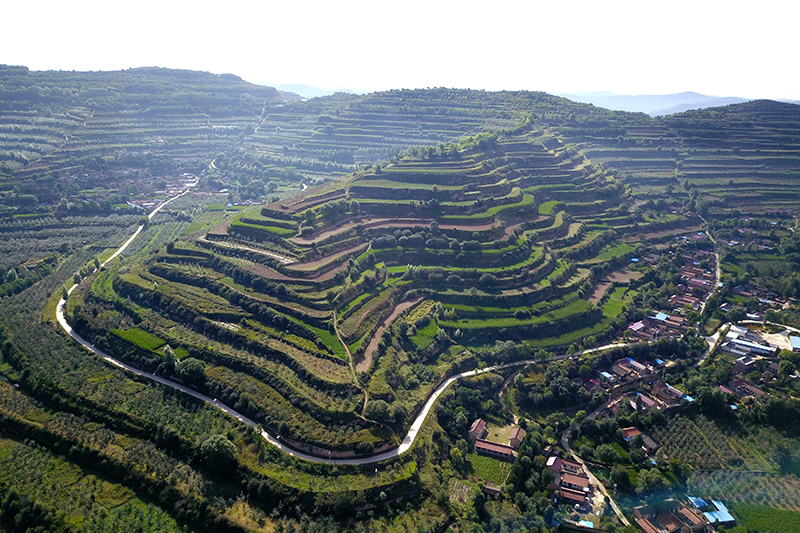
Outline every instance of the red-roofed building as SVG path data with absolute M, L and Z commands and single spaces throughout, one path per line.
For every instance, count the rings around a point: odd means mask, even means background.
M 505 460 L 514 460 L 514 449 L 509 446 L 480 439 L 476 439 L 475 448 L 476 453 L 491 456 Z
M 577 474 L 583 474 L 583 468 L 581 464 L 564 458 L 561 462 L 561 470 L 572 473 Z
M 631 439 L 638 435 L 641 435 L 641 431 L 638 429 L 634 427 L 630 427 L 626 428 L 622 428 L 623 437 L 626 441 Z
M 656 516 L 658 522 L 660 522 L 664 527 L 662 528 L 668 532 L 668 533 L 672 533 L 680 529 L 682 525 L 678 520 L 669 513 L 661 513 Z
M 561 488 L 557 493 L 561 498 L 575 503 L 584 503 L 586 498 L 584 493 L 572 490 Z
M 680 514 L 684 517 L 688 524 L 690 524 L 693 529 L 697 529 L 703 527 L 705 523 L 704 519 L 699 515 L 697 513 L 686 507 L 682 507 L 680 510 Z
M 646 533 L 661 533 L 659 529 L 654 526 L 650 521 L 644 518 L 639 518 L 635 520 L 638 526 Z
M 587 477 L 580 476 L 573 474 L 567 473 L 563 473 L 560 480 L 562 488 L 566 488 L 586 492 L 589 486 L 589 481 Z

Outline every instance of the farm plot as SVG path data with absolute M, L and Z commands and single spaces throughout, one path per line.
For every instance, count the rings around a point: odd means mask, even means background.
M 475 453 L 467 454 L 467 460 L 470 466 L 470 474 L 477 478 L 484 480 L 497 485 L 503 485 L 511 469 L 511 463 L 490 457 L 479 455 Z

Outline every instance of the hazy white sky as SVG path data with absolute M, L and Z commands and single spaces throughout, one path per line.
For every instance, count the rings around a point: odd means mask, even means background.
M 5 2 L 0 37 L 0 63 L 24 65 L 34 70 L 113 70 L 146 65 L 232 73 L 252 82 L 301 83 L 329 89 L 343 87 L 370 90 L 440 86 L 494 90 L 523 89 L 556 92 L 607 91 L 622 94 L 666 94 L 690 90 L 716 96 L 800 99 L 800 78 L 796 56 L 796 25 L 800 17 L 800 4 L 790 0 L 749 2 L 696 0 L 484 1 L 405 0 L 397 2 L 351 0 L 290 2 L 228 0 L 223 2 L 155 0 L 116 2 L 104 0 Z

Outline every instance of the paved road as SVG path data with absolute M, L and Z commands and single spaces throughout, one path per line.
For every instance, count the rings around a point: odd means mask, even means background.
M 466 377 L 470 377 L 507 367 L 524 365 L 534 362 L 533 359 L 464 372 L 451 377 L 444 381 L 431 395 L 410 428 L 399 447 L 370 457 L 343 459 L 329 459 L 306 454 L 282 443 L 279 436 L 275 436 L 262 429 L 261 437 L 288 455 L 316 463 L 359 465 L 375 463 L 401 455 L 411 448 L 426 418 L 439 396 L 455 381 Z M 62 298 L 58 303 L 56 316 L 59 324 L 73 339 L 86 349 L 112 365 L 165 386 L 175 389 L 211 405 L 251 427 L 258 427 L 257 423 L 219 401 L 176 382 L 131 366 L 109 355 L 86 340 L 69 325 L 64 316 L 64 308 L 66 301 Z M 75 286 L 68 291 L 71 293 Z
M 631 524 L 613 499 L 608 493 L 605 487 L 594 475 L 585 463 L 582 458 L 572 452 L 572 458 L 581 464 L 589 479 L 591 484 L 598 487 L 603 496 L 607 499 L 618 518 L 626 526 L 630 526 Z M 567 453 L 571 453 L 571 451 L 566 434 L 567 430 L 562 434 L 561 443 Z

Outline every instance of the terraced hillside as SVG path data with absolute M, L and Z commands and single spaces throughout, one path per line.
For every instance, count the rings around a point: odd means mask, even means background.
M 357 163 L 372 164 L 390 159 L 396 154 L 414 146 L 435 146 L 452 142 L 464 136 L 516 127 L 534 106 L 560 99 L 543 93 L 489 93 L 481 91 L 442 89 L 391 91 L 360 96 L 341 94 L 305 101 L 268 106 L 265 110 L 265 119 L 258 131 L 247 139 L 247 146 L 278 161 L 292 161 L 310 170 L 321 161 L 347 166 Z
M 771 210 L 797 210 L 800 204 L 796 185 L 800 179 L 800 106 L 770 101 L 756 101 L 717 108 L 694 111 L 653 119 L 641 118 L 641 124 L 598 130 L 570 124 L 562 129 L 566 137 L 577 142 L 593 160 L 619 172 L 622 178 L 645 200 L 676 196 L 688 202 L 691 209 L 706 214 L 723 215 L 736 212 L 753 214 Z
M 547 109 L 567 101 L 541 93 L 495 93 L 441 89 L 421 91 L 395 91 L 364 96 L 342 94 L 309 101 L 285 101 L 275 89 L 246 83 L 235 76 L 152 68 L 112 72 L 40 72 L 0 65 L 0 213 L 65 212 L 96 212 L 125 211 L 128 201 L 140 204 L 163 198 L 183 173 L 205 174 L 203 184 L 216 189 L 230 189 L 232 202 L 296 192 L 300 182 L 325 181 L 351 172 L 361 165 L 387 160 L 407 148 L 449 143 L 468 135 L 514 127 L 534 108 Z
M 0 212 L 12 213 L 53 212 L 79 214 L 130 210 L 127 201 L 140 204 L 159 200 L 177 188 L 182 174 L 201 174 L 218 153 L 225 151 L 243 135 L 257 126 L 265 103 L 281 98 L 275 89 L 247 84 L 235 76 L 152 68 L 100 73 L 72 72 L 37 72 L 15 67 L 0 67 Z
M 343 531 L 362 519 L 377 530 L 445 530 L 452 517 L 451 481 L 471 475 L 456 464 L 470 416 L 510 417 L 497 395 L 509 374 L 499 371 L 461 382 L 440 397 L 407 454 L 372 465 L 317 465 L 284 455 L 235 418 L 106 364 L 71 341 L 54 322 L 55 304 L 75 281 L 83 280 L 67 299 L 66 319 L 91 343 L 126 362 L 194 388 L 249 417 L 295 449 L 333 460 L 369 455 L 397 445 L 427 397 L 447 376 L 486 364 L 548 355 L 616 340 L 623 326 L 662 306 L 678 273 L 669 265 L 631 267 L 630 257 L 646 257 L 676 236 L 703 229 L 702 213 L 720 239 L 743 229 L 740 212 L 791 206 L 797 175 L 794 108 L 763 102 L 659 119 L 605 110 L 538 93 L 434 89 L 285 102 L 275 92 L 228 76 L 144 69 L 121 73 L 39 73 L 4 67 L 0 72 L 0 275 L 0 456 L 5 452 L 0 485 L 34 497 L 51 531 L 66 523 L 88 531 L 105 518 L 107 530 L 136 513 L 162 517 L 150 530 L 275 530 L 305 513 L 341 521 Z M 791 265 L 776 256 L 795 249 L 781 243 L 781 250 L 743 256 L 740 268 L 723 252 L 723 276 L 786 273 L 785 284 L 793 283 Z M 126 202 L 152 206 L 186 188 L 190 191 L 146 221 Z M 122 256 L 93 273 L 131 233 L 138 221 L 146 226 Z M 501 498 L 484 507 L 491 517 L 534 504 Z M 777 246 L 797 225 L 770 226 L 773 216 L 757 218 Z M 568 413 L 547 413 L 548 439 L 568 424 Z M 4 496 L 0 527 L 10 521 Z M 82 502 L 63 514 L 63 500 Z M 762 195 L 731 195 L 746 188 Z
M 626 199 L 618 182 L 552 135 L 523 127 L 504 135 L 478 135 L 422 158 L 410 155 L 285 201 L 247 209 L 198 238 L 185 238 L 141 262 L 107 271 L 71 298 L 68 312 L 83 335 L 140 367 L 189 382 L 261 422 L 297 447 L 323 456 L 329 451 L 341 457 L 370 453 L 396 444 L 394 435 L 403 434 L 407 420 L 441 378 L 472 358 L 468 350 L 500 341 L 524 341 L 530 349 L 567 346 L 610 336 L 623 305 L 604 296 L 587 301 L 600 277 L 624 266 L 634 247 L 618 240 L 625 235 L 692 222 L 683 217 L 644 218 L 627 215 Z

